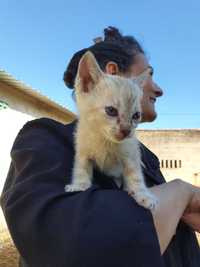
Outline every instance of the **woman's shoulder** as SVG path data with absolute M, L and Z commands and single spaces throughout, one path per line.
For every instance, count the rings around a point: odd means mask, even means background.
M 54 132 L 55 134 L 59 134 L 64 136 L 62 137 L 66 136 L 66 133 L 72 133 L 74 129 L 76 122 L 76 121 L 71 122 L 67 124 L 64 124 L 60 122 L 50 118 L 43 117 L 43 118 L 34 119 L 26 122 L 20 131 L 32 129 L 36 129 L 43 128 L 47 129 L 51 132 Z
M 28 135 L 41 137 L 41 138 L 45 137 L 47 139 L 54 139 L 58 140 L 63 143 L 72 144 L 73 144 L 73 133 L 76 125 L 76 121 L 71 122 L 67 124 L 64 124 L 60 122 L 50 118 L 46 118 L 44 117 L 42 118 L 36 119 L 26 122 L 20 130 L 16 138 L 17 139 L 25 135 L 28 136 Z

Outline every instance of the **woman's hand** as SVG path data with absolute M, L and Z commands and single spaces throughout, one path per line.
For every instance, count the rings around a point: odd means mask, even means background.
M 192 186 L 191 184 L 192 195 L 191 199 L 186 209 L 183 214 L 182 218 L 180 218 L 194 230 L 200 233 L 200 187 Z
M 192 199 L 194 194 L 191 184 L 185 182 L 179 179 L 175 179 L 175 180 L 165 183 L 150 188 L 151 192 L 156 196 L 159 202 L 158 207 L 154 210 L 152 212 L 154 223 L 158 238 L 160 246 L 161 254 L 163 254 L 168 246 L 171 240 L 176 233 L 177 226 L 184 212 L 188 206 Z

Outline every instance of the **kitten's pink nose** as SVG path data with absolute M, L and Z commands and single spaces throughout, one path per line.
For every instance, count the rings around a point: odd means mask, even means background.
M 120 133 L 122 134 L 124 138 L 128 136 L 131 132 L 131 130 L 129 129 L 123 128 L 125 129 L 120 129 Z

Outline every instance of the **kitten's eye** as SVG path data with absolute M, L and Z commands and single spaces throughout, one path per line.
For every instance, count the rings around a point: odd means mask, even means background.
M 107 114 L 107 115 L 115 117 L 118 115 L 118 110 L 115 108 L 111 106 L 107 106 L 109 107 L 105 107 L 105 111 Z
M 132 119 L 135 120 L 139 120 L 141 116 L 141 113 L 139 112 L 137 112 L 133 114 Z

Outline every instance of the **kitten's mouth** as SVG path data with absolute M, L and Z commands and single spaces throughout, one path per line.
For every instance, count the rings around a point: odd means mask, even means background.
M 124 140 L 132 137 L 131 132 L 129 134 L 125 134 L 122 132 L 118 132 L 115 136 L 115 137 L 118 142 L 120 142 Z
M 116 142 L 120 143 L 121 142 L 125 140 L 126 139 L 128 138 L 123 137 L 125 138 L 117 137 L 116 138 Z
M 108 135 L 105 131 L 104 134 L 106 138 L 107 139 L 114 143 L 118 143 L 122 142 L 127 139 L 132 137 L 133 135 L 132 131 L 131 131 L 127 134 L 124 133 L 124 132 L 118 131 L 120 132 L 109 134 Z
M 108 137 L 107 135 L 107 138 L 110 142 L 115 143 L 120 143 L 124 141 L 126 138 L 127 140 L 127 137 L 123 137 L 120 135 L 117 134 L 111 137 L 111 136 Z

